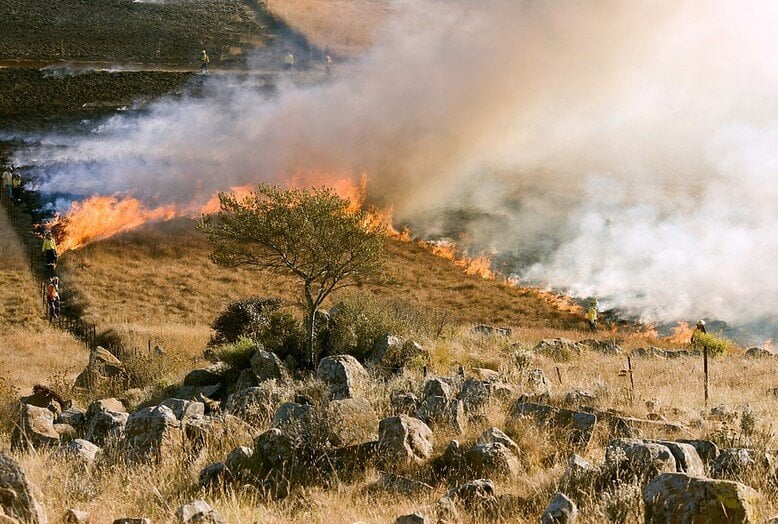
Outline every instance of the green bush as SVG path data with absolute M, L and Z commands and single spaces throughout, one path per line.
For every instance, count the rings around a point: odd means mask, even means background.
M 407 331 L 407 325 L 401 321 L 388 305 L 373 297 L 362 294 L 354 294 L 349 296 L 330 310 L 330 324 L 327 341 L 327 354 L 349 354 L 360 360 L 364 359 L 368 354 L 377 340 L 384 334 L 401 334 Z
M 282 300 L 277 298 L 252 297 L 230 303 L 222 314 L 212 323 L 212 328 L 215 332 L 209 345 L 213 346 L 237 342 L 242 337 L 256 339 L 259 334 L 267 331 L 271 321 L 271 314 L 282 306 Z
M 257 343 L 248 337 L 243 337 L 235 342 L 219 346 L 214 353 L 217 359 L 226 363 L 233 367 L 240 369 L 249 367 L 251 358 L 257 347 Z
M 275 311 L 269 315 L 269 322 L 266 328 L 259 332 L 256 336 L 257 341 L 261 343 L 267 351 L 271 351 L 277 355 L 283 360 L 290 356 L 296 359 L 302 356 L 305 343 L 305 332 L 299 320 L 295 318 L 292 314 L 282 311 Z
M 693 346 L 702 349 L 708 348 L 707 349 L 710 356 L 716 356 L 725 355 L 728 351 L 731 343 L 723 337 L 708 333 L 700 333 L 698 332 L 693 335 Z

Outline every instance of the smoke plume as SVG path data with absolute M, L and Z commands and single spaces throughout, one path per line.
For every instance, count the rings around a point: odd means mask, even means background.
M 163 101 L 138 114 L 114 116 L 83 136 L 49 136 L 15 160 L 34 163 L 42 174 L 41 191 L 79 196 L 116 193 L 132 196 L 152 206 L 203 204 L 215 191 L 259 181 L 281 182 L 310 172 L 356 177 L 366 172 L 370 199 L 394 209 L 396 222 L 406 222 L 425 235 L 464 233 L 471 248 L 494 252 L 520 278 L 585 296 L 596 295 L 645 319 L 660 320 L 709 316 L 740 322 L 776 318 L 778 228 L 778 97 L 778 4 L 768 0 L 686 1 L 403 0 L 392 4 L 392 15 L 377 31 L 374 46 L 357 59 L 336 68 L 333 77 L 314 83 L 280 77 L 277 92 L 269 96 L 251 84 L 210 80 L 207 96 Z

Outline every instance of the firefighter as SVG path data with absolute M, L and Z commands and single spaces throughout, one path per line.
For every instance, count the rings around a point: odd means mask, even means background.
M 286 55 L 285 62 L 285 70 L 290 71 L 292 71 L 295 63 L 295 58 L 294 56 L 291 52 Z
M 56 270 L 57 260 L 58 259 L 56 243 L 50 231 L 47 231 L 44 237 L 42 248 L 42 252 L 44 255 L 47 267 L 53 272 Z
M 200 71 L 203 72 L 207 72 L 208 70 L 209 58 L 206 52 L 206 50 L 202 50 L 200 60 L 201 65 L 200 66 Z
M 46 292 L 48 308 L 48 317 L 50 321 L 54 320 L 59 316 L 60 312 L 60 299 L 58 289 L 58 281 L 56 285 L 53 281 L 47 285 Z
M 596 299 L 592 300 L 586 312 L 586 318 L 590 330 L 593 334 L 597 331 L 597 325 L 598 313 L 597 311 L 598 303 Z
M 2 178 L 2 183 L 3 189 L 7 194 L 9 199 L 13 199 L 12 173 L 13 167 L 7 165 L 3 167 Z
M 329 76 L 331 75 L 332 61 L 331 56 L 327 55 L 325 57 L 325 64 L 324 62 L 325 68 L 325 73 L 328 77 Z
M 691 346 L 697 345 L 698 340 L 700 334 L 705 334 L 707 333 L 704 320 L 701 319 L 697 321 L 696 326 L 692 333 L 690 341 Z
M 12 200 L 17 203 L 21 203 L 22 184 L 22 180 L 20 175 L 15 171 L 12 176 Z

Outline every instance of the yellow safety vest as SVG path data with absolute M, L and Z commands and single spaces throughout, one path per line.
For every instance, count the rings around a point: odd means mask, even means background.
M 594 307 L 590 307 L 587 311 L 586 316 L 587 320 L 591 322 L 596 321 L 597 319 L 597 312 L 595 308 Z
M 56 244 L 54 239 L 44 239 L 42 249 L 43 253 L 44 252 L 48 250 L 52 250 L 56 251 Z

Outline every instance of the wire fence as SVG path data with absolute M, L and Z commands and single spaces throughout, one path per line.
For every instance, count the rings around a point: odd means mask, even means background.
M 5 210 L 12 227 L 26 249 L 26 255 L 28 266 L 37 283 L 39 303 L 41 312 L 53 327 L 69 332 L 85 344 L 89 350 L 97 346 L 97 328 L 95 324 L 83 320 L 79 314 L 68 307 L 61 297 L 57 303 L 49 300 L 48 287 L 51 283 L 50 277 L 56 276 L 56 271 L 49 271 L 45 263 L 41 249 L 41 239 L 33 230 L 33 218 L 22 210 L 10 197 L 5 186 L 0 192 L 0 204 Z

